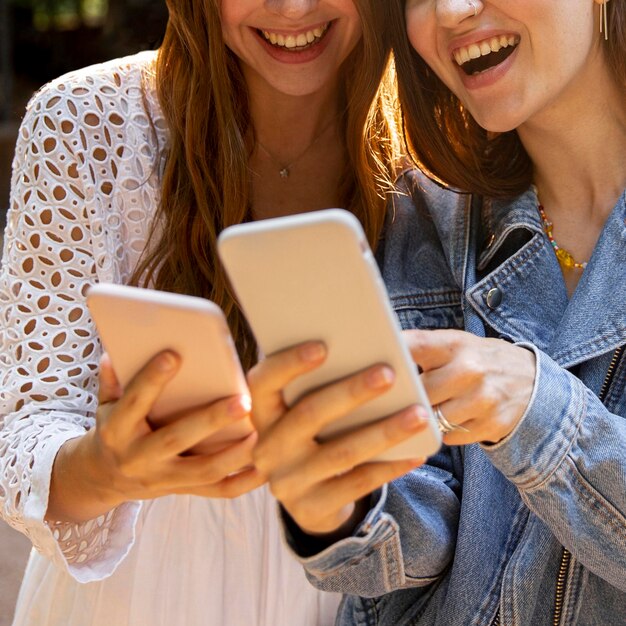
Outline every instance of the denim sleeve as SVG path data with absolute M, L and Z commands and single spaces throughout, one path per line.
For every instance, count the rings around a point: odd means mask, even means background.
M 438 579 L 451 561 L 454 552 L 460 508 L 459 482 L 454 475 L 451 449 L 444 448 L 425 465 L 384 487 L 364 520 L 352 536 L 337 542 L 313 556 L 299 558 L 310 581 L 319 589 L 369 597 L 375 597 L 397 589 L 425 586 Z M 288 534 L 287 539 L 295 553 L 302 553 L 293 537 Z
M 548 525 L 555 536 L 583 565 L 612 585 L 626 592 L 626 419 L 608 411 L 594 393 L 577 378 L 562 368 L 536 348 L 538 368 L 534 393 L 526 413 L 514 431 L 503 441 L 493 446 L 486 446 L 485 451 L 493 463 L 518 489 L 526 505 Z

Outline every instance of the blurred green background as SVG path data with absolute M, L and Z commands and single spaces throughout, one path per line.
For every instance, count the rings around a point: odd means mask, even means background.
M 0 0 L 0 225 L 3 231 L 5 210 L 9 202 L 10 169 L 18 126 L 27 102 L 35 90 L 50 80 L 68 71 L 142 50 L 157 48 L 161 42 L 167 18 L 165 0 Z

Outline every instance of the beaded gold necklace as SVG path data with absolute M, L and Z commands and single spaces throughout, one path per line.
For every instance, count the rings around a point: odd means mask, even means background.
M 583 270 L 587 267 L 587 262 L 577 262 L 569 252 L 559 247 L 554 238 L 553 233 L 553 223 L 548 218 L 542 205 L 538 202 L 538 210 L 542 220 L 543 228 L 554 250 L 560 266 L 564 269 L 578 269 Z

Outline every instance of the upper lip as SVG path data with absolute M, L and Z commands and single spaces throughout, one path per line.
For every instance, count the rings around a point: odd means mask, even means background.
M 498 29 L 485 29 L 478 31 L 473 31 L 465 35 L 454 38 L 448 45 L 448 52 L 451 58 L 454 58 L 454 52 L 460 49 L 473 44 L 477 44 L 483 41 L 491 39 L 493 37 L 498 37 L 502 35 L 509 36 L 514 36 L 519 38 L 519 34 L 513 31 Z
M 319 28 L 323 28 L 331 24 L 332 20 L 324 21 L 301 27 L 296 29 L 274 28 L 266 26 L 253 27 L 257 30 L 285 36 L 297 36 Z

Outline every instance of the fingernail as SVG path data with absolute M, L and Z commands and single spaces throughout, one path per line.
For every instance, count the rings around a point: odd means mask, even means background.
M 228 414 L 232 417 L 241 417 L 249 413 L 251 409 L 251 401 L 250 397 L 246 396 L 238 396 L 238 397 L 231 399 L 228 404 L 227 407 Z
M 321 343 L 310 343 L 303 345 L 299 347 L 298 352 L 300 356 L 304 361 L 311 362 L 315 362 L 321 360 L 326 354 L 326 350 L 325 346 Z
M 389 386 L 394 380 L 394 373 L 391 368 L 384 366 L 375 369 L 369 372 L 366 377 L 367 384 L 370 388 L 377 389 L 383 388 Z
M 401 425 L 407 430 L 414 430 L 424 425 L 427 418 L 427 414 L 423 407 L 419 406 L 413 406 L 406 410 L 401 417 Z
M 160 371 L 164 372 L 168 372 L 174 369 L 175 365 L 176 367 L 177 360 L 173 352 L 167 351 L 160 354 L 157 363 Z

